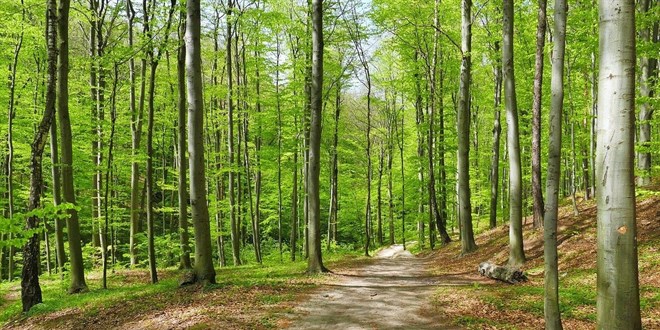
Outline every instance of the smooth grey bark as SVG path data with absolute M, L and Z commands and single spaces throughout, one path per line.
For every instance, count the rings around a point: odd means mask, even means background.
M 543 226 L 544 203 L 541 185 L 541 118 L 543 83 L 544 53 L 547 20 L 546 16 L 547 0 L 538 0 L 538 7 L 539 5 L 536 38 L 535 71 L 533 93 L 532 122 L 532 173 L 533 224 L 533 228 L 539 228 Z
M 499 187 L 499 165 L 500 151 L 501 123 L 500 118 L 502 86 L 502 65 L 500 52 L 499 41 L 495 41 L 493 49 L 495 53 L 496 61 L 493 70 L 495 83 L 494 88 L 494 109 L 493 138 L 493 153 L 491 158 L 490 177 L 491 184 L 490 195 L 490 212 L 489 221 L 490 229 L 497 227 L 497 207 Z
M 195 260 L 194 269 L 197 281 L 206 284 L 215 283 L 215 273 L 213 262 L 209 215 L 206 194 L 206 181 L 204 157 L 204 128 L 203 124 L 204 114 L 202 91 L 203 90 L 201 64 L 201 46 L 200 42 L 201 26 L 200 19 L 201 13 L 199 0 L 188 0 L 186 4 L 187 13 L 186 26 L 186 74 L 188 109 L 189 113 L 188 120 L 188 142 L 190 181 L 190 195 L 192 215 L 195 237 Z
M 59 62 L 57 76 L 58 83 L 57 94 L 57 112 L 60 128 L 62 175 L 63 198 L 64 202 L 76 205 L 73 172 L 73 158 L 72 135 L 68 104 L 69 95 L 68 88 L 69 54 L 68 40 L 69 36 L 69 18 L 70 0 L 60 0 L 58 10 L 58 34 L 59 38 L 58 57 Z M 75 209 L 68 209 L 67 232 L 69 244 L 71 282 L 68 293 L 76 293 L 87 291 L 87 286 L 85 281 L 78 213 Z
M 655 88 L 658 78 L 657 71 L 658 59 L 647 55 L 640 58 L 640 96 L 643 98 L 639 107 L 639 117 L 637 142 L 640 149 L 637 153 L 637 168 L 639 171 L 639 175 L 637 179 L 637 186 L 642 187 L 649 185 L 651 182 L 651 170 L 652 166 L 651 159 L 651 120 L 655 109 L 649 100 L 655 96 Z M 644 27 L 640 32 L 640 39 L 641 43 L 657 42 L 658 36 L 658 21 L 656 17 L 655 22 L 650 26 Z M 653 0 L 639 0 L 640 11 L 644 16 L 648 14 L 658 2 Z
M 236 194 L 235 183 L 236 183 L 235 172 L 232 168 L 234 163 L 234 134 L 233 113 L 234 109 L 233 96 L 232 44 L 233 31 L 232 27 L 233 23 L 232 13 L 234 9 L 234 4 L 233 0 L 228 0 L 226 17 L 227 23 L 226 67 L 227 75 L 227 108 L 228 128 L 227 132 L 228 154 L 230 169 L 228 173 L 229 184 L 229 196 L 230 206 L 229 210 L 231 233 L 233 263 L 236 266 L 241 264 L 240 255 L 240 224 L 237 220 L 237 207 L 235 198 Z
M 186 52 L 186 47 L 184 37 L 185 33 L 186 21 L 185 13 L 182 9 L 180 13 L 179 27 L 178 31 L 179 37 L 179 46 L 177 50 L 177 69 L 178 85 L 177 83 L 178 99 L 177 106 L 178 110 L 177 131 L 178 142 L 177 154 L 179 166 L 178 171 L 178 218 L 180 241 L 181 252 L 179 266 L 180 269 L 188 269 L 192 268 L 190 257 L 190 250 L 188 226 L 188 204 L 186 152 L 187 148 L 186 129 L 187 120 L 186 115 L 187 110 L 185 66 Z
M 459 88 L 458 125 L 458 201 L 461 242 L 461 253 L 465 254 L 476 250 L 477 246 L 475 242 L 472 225 L 471 202 L 469 179 L 469 154 L 470 144 L 469 139 L 470 117 L 470 95 L 471 73 L 471 34 L 472 21 L 471 12 L 472 0 L 464 0 L 461 2 L 462 8 L 462 15 L 461 33 L 462 39 L 461 44 L 462 60 L 461 64 Z
M 137 113 L 136 104 L 136 89 L 135 66 L 135 61 L 133 55 L 128 60 L 130 85 L 129 98 L 129 109 L 131 113 L 131 154 L 132 158 L 131 162 L 130 197 L 130 216 L 129 243 L 130 265 L 134 268 L 137 264 L 136 237 L 138 232 L 139 222 L 139 218 L 141 210 L 139 198 L 139 163 L 136 159 L 139 153 L 142 130 L 143 107 L 142 102 L 143 97 L 141 97 L 139 111 Z M 133 26 L 136 14 L 133 7 L 131 0 L 126 0 L 126 6 L 128 22 L 128 42 L 129 48 L 133 49 L 134 41 Z M 143 59 L 142 74 L 142 80 L 144 83 L 145 62 Z M 144 90 L 142 82 L 142 91 Z
M 635 32 L 635 11 L 634 2 L 619 0 L 600 0 L 599 5 L 599 59 L 598 121 L 596 157 L 596 177 L 598 181 L 596 194 L 598 214 L 597 239 L 597 329 L 641 329 L 637 252 L 634 170 L 635 93 L 635 65 L 636 61 Z
M 544 261 L 545 265 L 544 278 L 544 312 L 546 329 L 562 329 L 560 314 L 558 289 L 559 285 L 558 271 L 557 232 L 559 199 L 559 187 L 561 172 L 562 124 L 562 119 L 564 96 L 564 61 L 566 32 L 567 12 L 568 8 L 566 0 L 555 0 L 554 9 L 554 34 L 552 60 L 551 93 L 551 108 L 549 126 L 550 134 L 549 138 L 546 192 L 547 203 L 543 215 L 544 247 Z
M 320 227 L 320 206 L 319 191 L 321 128 L 323 85 L 323 50 L 324 46 L 323 31 L 323 0 L 312 0 L 312 61 L 311 65 L 312 69 L 311 84 L 311 113 L 309 154 L 309 168 L 307 174 L 307 191 L 309 198 L 309 226 L 308 235 L 309 253 L 307 273 L 318 273 L 327 271 L 323 264 L 322 259 Z
M 521 266 L 525 261 L 525 257 L 523 248 L 522 221 L 522 179 L 520 155 L 518 116 L 517 104 L 515 87 L 514 60 L 513 48 L 514 26 L 513 0 L 504 0 L 503 13 L 503 42 L 502 46 L 503 78 L 507 126 L 507 143 L 509 159 L 509 219 L 510 223 L 509 232 L 510 249 L 509 260 L 509 264 L 513 266 Z

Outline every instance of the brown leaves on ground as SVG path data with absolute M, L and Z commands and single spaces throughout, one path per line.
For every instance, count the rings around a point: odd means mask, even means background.
M 524 245 L 527 261 L 523 268 L 531 280 L 527 283 L 514 286 L 487 279 L 487 285 L 475 284 L 471 287 L 441 287 L 434 297 L 435 312 L 442 313 L 462 326 L 478 329 L 500 329 L 515 328 L 532 329 L 543 328 L 543 232 L 532 228 L 531 217 L 524 220 Z M 595 298 L 596 286 L 596 208 L 595 201 L 578 200 L 579 214 L 575 216 L 571 205 L 559 209 L 558 242 L 560 289 L 565 285 L 590 290 Z M 660 243 L 660 197 L 655 196 L 637 200 L 637 228 L 641 297 L 651 302 L 642 312 L 642 321 L 645 328 L 660 328 L 660 306 L 656 303 L 660 295 L 660 275 L 658 271 Z M 479 262 L 490 260 L 498 264 L 506 264 L 508 257 L 508 226 L 504 225 L 477 235 L 478 251 L 464 256 L 460 256 L 460 242 L 455 242 L 428 255 L 434 260 L 433 270 L 435 274 L 445 276 L 476 276 Z M 569 306 L 573 310 L 562 315 L 564 329 L 594 329 L 595 299 L 588 302 Z

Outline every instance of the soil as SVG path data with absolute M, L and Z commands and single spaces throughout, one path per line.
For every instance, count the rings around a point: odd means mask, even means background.
M 310 295 L 307 300 L 296 307 L 288 325 L 288 329 L 448 329 L 455 329 L 446 318 L 441 317 L 443 313 L 431 312 L 429 308 L 430 298 L 438 286 L 472 285 L 473 279 L 456 276 L 435 276 L 429 273 L 430 259 L 413 256 L 409 251 L 403 250 L 403 245 L 394 245 L 379 251 L 370 264 L 357 268 L 335 272 L 337 282 L 325 284 L 322 289 Z

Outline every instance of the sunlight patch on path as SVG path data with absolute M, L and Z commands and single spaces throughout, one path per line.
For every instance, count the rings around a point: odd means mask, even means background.
M 381 250 L 376 254 L 374 263 L 356 270 L 350 274 L 337 274 L 342 277 L 338 284 L 325 285 L 327 288 L 310 296 L 308 301 L 303 302 L 295 309 L 290 329 L 455 329 L 446 325 L 450 322 L 428 311 L 429 299 L 437 285 L 442 285 L 440 278 L 429 275 L 423 260 L 414 256 L 400 245 L 394 245 Z

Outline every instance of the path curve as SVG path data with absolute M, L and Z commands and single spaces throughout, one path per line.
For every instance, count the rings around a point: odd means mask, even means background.
M 435 314 L 430 313 L 426 307 L 430 304 L 430 297 L 441 279 L 429 275 L 424 259 L 415 257 L 410 252 L 403 250 L 403 245 L 394 245 L 379 251 L 373 263 L 358 269 L 352 274 L 336 274 L 342 277 L 338 283 L 326 285 L 326 289 L 312 295 L 309 300 L 302 303 L 294 309 L 294 318 L 289 329 L 340 329 L 344 330 L 365 329 L 457 329 L 448 325 L 448 321 Z

